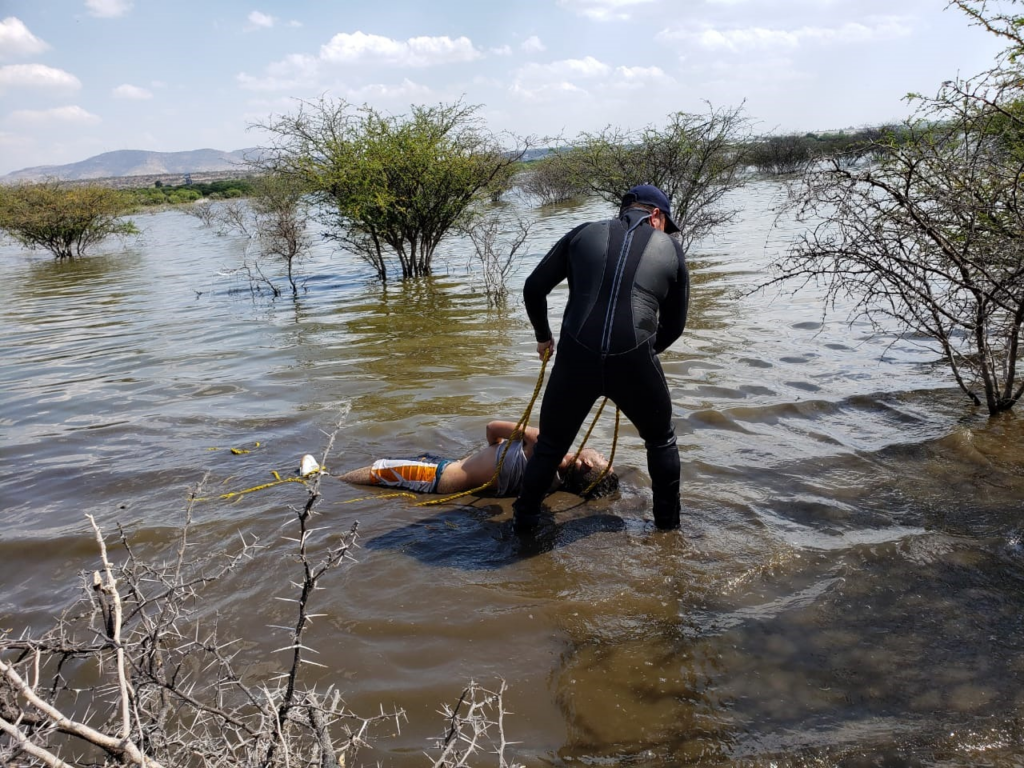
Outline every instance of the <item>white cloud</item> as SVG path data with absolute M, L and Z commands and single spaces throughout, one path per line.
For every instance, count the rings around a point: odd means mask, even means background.
M 260 28 L 272 28 L 276 21 L 275 17 L 263 13 L 255 10 L 248 15 L 249 29 Z
M 614 69 L 614 76 L 609 80 L 608 88 L 617 92 L 622 96 L 629 94 L 629 98 L 649 98 L 643 94 L 654 94 L 655 98 L 662 99 L 668 89 L 673 88 L 677 85 L 677 81 L 657 66 L 646 67 L 640 66 L 635 67 L 619 66 Z
M 0 58 L 13 58 L 19 56 L 28 56 L 41 53 L 51 47 L 46 43 L 33 35 L 21 20 L 15 17 L 9 17 L 0 21 Z
M 513 83 L 509 90 L 514 96 L 531 101 L 548 101 L 574 94 L 587 94 L 586 89 L 574 82 L 579 79 L 594 80 L 608 76 L 613 71 L 610 66 L 588 55 L 582 59 L 569 59 L 557 61 L 546 64 L 530 63 L 515 71 Z
M 674 82 L 673 78 L 669 76 L 660 68 L 656 66 L 648 67 L 627 67 L 621 66 L 616 68 L 615 72 L 617 76 L 630 83 L 635 83 L 649 81 L 660 81 L 668 83 Z
M 842 44 L 861 43 L 893 39 L 910 35 L 913 29 L 905 20 L 897 17 L 887 17 L 868 24 L 857 22 L 848 22 L 838 27 L 817 27 L 805 26 L 793 29 L 754 27 L 723 29 L 708 27 L 701 29 L 668 29 L 658 32 L 657 39 L 664 41 L 685 41 L 706 49 L 736 52 L 748 50 L 795 49 L 805 44 Z
M 524 51 L 530 53 L 542 52 L 546 50 L 546 47 L 538 36 L 534 35 L 524 40 L 520 47 Z
M 362 59 L 376 58 L 398 60 L 407 50 L 406 46 L 398 41 L 378 35 L 369 35 L 358 31 L 352 34 L 344 33 L 336 34 L 327 44 L 321 47 L 320 58 L 327 61 L 338 62 L 350 62 Z
M 347 100 L 355 103 L 364 102 L 369 102 L 380 99 L 386 99 L 404 102 L 413 101 L 426 101 L 434 99 L 434 92 L 427 86 L 416 83 L 406 78 L 399 85 L 377 84 L 369 85 L 361 88 L 347 89 L 345 95 Z
M 68 90 L 81 88 L 81 83 L 77 77 L 63 70 L 53 68 L 39 64 L 24 64 L 22 65 L 9 65 L 0 67 L 0 90 L 13 87 L 50 88 Z
M 472 84 L 477 87 L 487 89 L 502 89 L 506 87 L 507 82 L 504 78 L 490 77 L 478 74 L 472 78 Z
M 266 67 L 262 76 L 242 72 L 235 77 L 242 88 L 252 91 L 305 91 L 330 85 L 328 78 L 332 68 L 339 65 L 368 64 L 421 68 L 445 64 L 466 62 L 481 58 L 484 54 L 466 37 L 455 38 L 419 36 L 403 41 L 357 31 L 353 33 L 339 33 L 321 47 L 318 55 L 293 54 Z M 512 51 L 509 45 L 488 50 L 492 55 L 501 56 L 511 55 Z M 398 88 L 407 87 L 407 82 Z
M 554 80 L 572 77 L 584 77 L 588 78 L 606 75 L 611 72 L 611 67 L 591 56 L 580 59 L 567 59 L 544 64 L 531 63 L 520 68 L 516 74 L 519 79 L 542 80 Z
M 288 27 L 293 28 L 301 28 L 303 25 L 301 21 L 295 20 L 290 20 L 287 25 Z
M 570 82 L 565 81 L 557 82 L 551 82 L 532 86 L 516 81 L 509 89 L 511 94 L 526 101 L 535 102 L 549 102 L 561 100 L 568 96 L 584 96 L 589 95 L 587 91 Z
M 63 122 L 79 124 L 95 124 L 101 122 L 100 118 L 78 106 L 67 106 L 42 110 L 17 110 L 11 113 L 10 120 L 17 122 L 28 123 Z
M 627 20 L 631 15 L 630 10 L 636 6 L 653 2 L 653 0 L 558 0 L 558 5 L 580 15 L 598 21 Z
M 780 55 L 768 54 L 759 57 L 754 65 L 744 60 L 731 57 L 700 56 L 688 59 L 679 78 L 688 84 L 701 83 L 702 92 L 720 94 L 724 104 L 733 99 L 737 102 L 745 98 L 763 99 L 768 97 L 777 103 L 802 86 L 796 84 L 815 82 L 815 72 L 799 66 L 792 57 L 784 52 Z
M 108 18 L 118 17 L 123 15 L 130 11 L 133 5 L 132 0 L 86 0 L 86 5 L 92 15 L 97 17 Z
M 494 55 L 501 56 L 510 56 L 513 52 L 512 48 L 508 44 L 503 46 L 489 49 L 489 52 Z
M 252 76 L 242 73 L 238 75 L 238 80 L 241 86 L 247 90 L 266 91 L 275 91 L 302 88 L 316 82 L 319 74 L 320 63 L 315 57 L 299 54 L 291 54 L 284 59 L 270 64 L 266 69 L 266 75 L 261 78 Z
M 320 59 L 333 63 L 353 63 L 359 61 L 369 61 L 398 66 L 424 67 L 442 64 L 473 61 L 482 55 L 467 37 L 451 38 L 446 36 L 434 37 L 421 36 L 402 41 L 376 35 L 366 34 L 359 31 L 352 33 L 338 33 L 320 50 Z
M 128 84 L 122 84 L 111 91 L 114 98 L 132 100 L 145 100 L 153 98 L 152 92 L 144 88 Z
M 267 70 L 268 74 L 275 77 L 294 77 L 308 80 L 316 77 L 319 67 L 319 61 L 314 57 L 302 54 L 290 54 L 280 61 L 268 65 Z

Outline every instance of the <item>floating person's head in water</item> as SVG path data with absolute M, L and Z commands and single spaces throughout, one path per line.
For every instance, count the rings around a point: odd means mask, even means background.
M 584 448 L 575 461 L 568 464 L 558 475 L 561 479 L 560 489 L 590 499 L 603 497 L 618 490 L 619 480 L 614 468 L 609 466 L 608 459 L 599 452 L 590 448 Z

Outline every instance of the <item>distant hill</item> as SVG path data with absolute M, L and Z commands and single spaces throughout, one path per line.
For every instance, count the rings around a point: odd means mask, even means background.
M 39 166 L 22 169 L 0 177 L 0 182 L 39 181 L 45 179 L 82 180 L 121 177 L 232 171 L 244 171 L 247 164 L 246 157 L 255 155 L 256 149 L 244 149 L 231 152 L 212 149 L 199 149 L 190 151 L 174 152 L 159 152 L 136 150 L 121 150 L 104 153 L 76 163 L 50 166 Z
M 101 180 L 116 186 L 140 186 L 152 184 L 156 179 L 175 184 L 183 182 L 166 177 L 193 174 L 198 182 L 200 175 L 215 174 L 217 178 L 242 176 L 248 172 L 247 158 L 258 158 L 259 151 L 256 147 L 230 151 L 205 149 L 177 152 L 161 152 L 138 150 L 118 150 L 97 155 L 77 163 L 29 167 L 0 176 L 0 184 L 24 181 L 32 182 L 53 179 L 72 181 Z M 547 148 L 535 148 L 527 151 L 521 159 L 525 162 L 540 159 L 553 150 Z M 124 179 L 123 184 L 116 179 Z

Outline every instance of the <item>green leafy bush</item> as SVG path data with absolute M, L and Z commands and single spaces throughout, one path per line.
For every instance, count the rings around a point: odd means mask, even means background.
M 31 248 L 42 247 L 54 254 L 56 259 L 69 259 L 83 255 L 87 249 L 111 235 L 130 235 L 138 232 L 133 223 L 122 218 L 131 210 L 131 199 L 117 190 L 94 184 L 73 185 L 66 182 L 50 181 L 42 183 L 0 186 L 0 229 L 22 244 Z
M 373 266 L 379 279 L 386 280 L 390 263 L 397 258 L 403 279 L 431 274 L 433 253 L 441 241 L 482 202 L 501 194 L 525 150 L 507 150 L 487 131 L 477 116 L 478 107 L 459 103 L 412 107 L 409 115 L 390 116 L 367 106 L 360 108 L 323 98 L 314 102 L 301 102 L 297 114 L 281 116 L 260 127 L 272 136 L 272 145 L 262 149 L 260 164 L 264 170 L 295 177 L 320 201 L 330 236 Z

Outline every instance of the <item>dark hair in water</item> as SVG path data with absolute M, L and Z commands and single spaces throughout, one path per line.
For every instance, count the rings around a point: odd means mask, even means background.
M 604 469 L 604 465 L 598 466 L 584 466 L 573 466 L 568 469 L 562 481 L 561 489 L 568 492 L 582 496 L 584 492 L 601 474 Z M 613 470 L 609 470 L 587 495 L 585 498 L 590 499 L 600 498 L 616 491 L 619 487 L 619 478 Z

